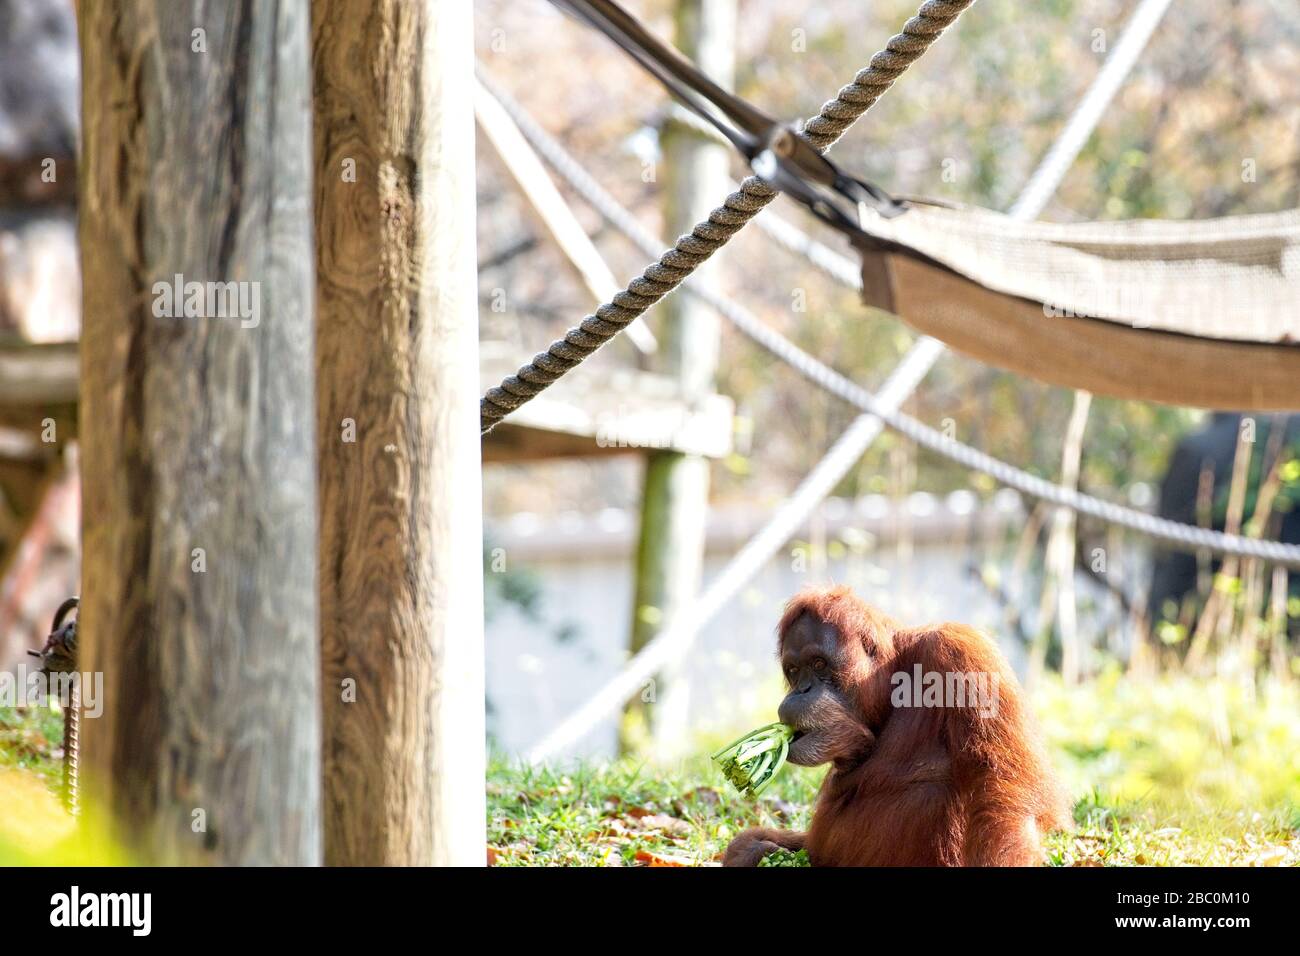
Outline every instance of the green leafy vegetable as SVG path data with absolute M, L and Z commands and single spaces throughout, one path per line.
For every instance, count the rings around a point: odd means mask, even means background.
M 743 794 L 749 796 L 758 796 L 775 777 L 786 761 L 790 744 L 796 732 L 790 726 L 777 722 L 755 730 L 715 753 L 712 758 L 719 766 L 725 777 Z
M 806 849 L 801 849 L 797 851 L 782 848 L 768 854 L 760 860 L 758 867 L 811 867 L 811 863 Z

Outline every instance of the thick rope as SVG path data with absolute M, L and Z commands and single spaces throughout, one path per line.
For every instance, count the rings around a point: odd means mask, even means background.
M 742 321 L 741 330 L 838 395 L 845 386 L 862 394 L 851 397 L 874 401 L 875 415 L 864 412 L 803 481 L 793 495 L 703 590 L 699 597 L 591 697 L 530 749 L 526 759 L 536 763 L 570 746 L 586 734 L 595 723 L 617 708 L 660 668 L 688 651 L 699 631 L 770 558 L 821 499 L 873 441 L 885 420 L 907 417 L 894 414 L 946 348 L 929 336 L 918 339 L 875 397 L 805 353 L 725 299 L 725 316 Z M 506 104 L 523 130 L 537 135 L 534 145 L 567 178 L 604 216 L 640 245 L 654 239 L 586 174 L 585 170 L 513 103 Z M 1118 48 L 1093 81 L 1089 95 L 1062 131 L 1081 146 L 1086 137 L 1077 137 L 1080 112 L 1090 114 L 1087 124 L 1094 126 L 1101 115 L 1090 92 L 1098 87 L 1119 88 L 1114 73 L 1128 73 L 1136 57 L 1133 49 L 1121 56 Z M 1054 179 L 1052 190 L 1037 189 L 1031 201 L 1022 196 L 1015 205 L 1013 215 L 1027 220 L 1037 215 L 1048 200 L 1061 175 L 1044 175 L 1044 166 L 1061 169 L 1063 151 L 1053 148 L 1029 183 Z M 1165 0 L 1143 0 L 1119 44 L 1125 46 L 1131 34 L 1140 34 L 1144 45 L 1154 24 L 1144 22 L 1144 10 Z M 1052 490 L 1076 492 L 1055 486 L 987 456 L 982 457 L 1030 483 L 1024 489 L 1034 494 L 1037 482 Z M 843 271 L 833 260 L 837 254 L 817 244 L 832 260 L 820 266 L 833 275 Z M 806 244 L 794 227 L 788 247 L 798 250 Z M 957 445 L 929 430 L 942 443 L 934 449 L 948 455 L 947 445 Z M 712 301 L 691 283 L 687 290 L 707 301 Z M 1131 515 L 1149 518 L 1131 509 L 1121 509 Z M 978 468 L 981 460 L 972 458 L 968 466 Z M 961 445 L 976 457 L 983 454 Z
M 687 290 L 713 305 L 754 340 L 793 365 L 806 377 L 863 408 L 858 400 L 874 402 L 874 414 L 864 412 L 803 481 L 792 496 L 735 556 L 694 602 L 591 697 L 528 750 L 527 760 L 539 762 L 574 744 L 607 714 L 614 711 L 660 668 L 687 651 L 701 628 L 741 589 L 786 540 L 873 441 L 883 422 L 910 421 L 939 442 L 928 446 L 949 457 L 954 442 L 895 412 L 946 348 L 929 336 L 918 340 L 875 397 L 805 353 L 728 300 L 716 299 L 693 283 Z M 504 105 L 535 147 L 602 215 L 639 245 L 657 245 L 652 237 L 516 104 L 507 98 Z M 1102 521 L 1116 520 L 1106 513 L 1117 508 L 1126 527 L 1129 519 L 1154 520 L 1156 528 L 1167 527 L 1205 535 L 1204 530 L 1158 519 L 1046 482 L 961 444 L 968 467 L 984 470 L 1030 494 L 1052 500 L 1057 491 L 1097 504 Z M 1086 124 L 1093 127 L 1101 115 L 1091 91 L 1099 87 L 1119 88 L 1114 73 L 1127 74 L 1155 24 L 1146 22 L 1143 11 L 1153 6 L 1168 7 L 1164 0 L 1144 0 L 1119 43 L 1122 48 L 1132 35 L 1141 35 L 1141 45 L 1110 57 L 1062 134 L 1076 141 L 1074 155 L 1087 138 L 1078 136 L 1080 114 L 1089 114 Z M 1015 205 L 1013 215 L 1032 219 L 1048 201 L 1064 170 L 1063 151 L 1054 147 L 1030 180 L 1034 195 L 1028 199 L 1029 185 Z M 816 265 L 837 278 L 846 274 L 837 254 L 791 228 L 782 243 L 799 252 L 815 245 L 826 257 Z M 1216 544 L 1233 544 L 1233 537 L 1209 532 Z M 1051 180 L 1053 189 L 1042 189 L 1041 183 Z M 1133 529 L 1151 534 L 1144 526 Z
M 861 262 L 838 253 L 785 220 L 772 214 L 756 219 L 758 228 L 781 246 L 801 257 L 840 284 L 858 292 L 862 292 Z M 721 145 L 730 147 L 730 143 L 717 129 L 694 113 L 676 106 L 669 114 L 672 120 Z M 522 111 L 516 104 L 514 109 Z
M 884 428 L 879 417 L 865 414 L 858 416 L 822 459 L 812 468 L 789 497 L 688 606 L 678 614 L 612 678 L 526 752 L 526 760 L 535 763 L 554 755 L 581 739 L 600 719 L 617 710 L 667 664 L 680 658 L 690 647 L 701 629 L 759 573 L 855 465 Z M 882 386 L 878 399 L 882 407 L 897 408 L 914 392 L 944 348 L 935 339 L 922 339 L 909 351 Z
M 795 345 L 740 305 L 689 279 L 686 290 L 708 304 L 751 340 L 794 368 L 801 376 L 867 413 L 876 414 L 890 427 L 922 446 L 967 467 L 988 474 L 1003 484 L 1036 498 L 1153 538 L 1183 551 L 1202 551 L 1260 559 L 1300 569 L 1300 547 L 1224 533 L 1171 521 L 1055 484 L 948 437 L 912 417 L 882 405 L 878 397 Z M 587 173 L 585 169 L 509 97 L 495 87 L 487 77 L 480 75 L 480 81 L 498 100 L 536 150 L 594 209 L 642 250 L 660 248 L 662 243 Z M 1018 216 L 1031 217 L 1037 210 L 1019 203 Z
M 777 193 L 757 177 L 750 177 L 702 222 L 675 243 L 623 291 L 529 362 L 486 393 L 480 404 L 481 432 L 485 432 L 583 361 L 681 283 L 774 199 Z M 855 78 L 806 123 L 802 135 L 821 152 L 826 150 L 924 53 L 935 40 L 974 0 L 926 0 L 920 9 Z

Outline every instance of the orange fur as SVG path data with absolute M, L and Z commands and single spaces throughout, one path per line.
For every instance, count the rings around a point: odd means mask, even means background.
M 728 862 L 739 862 L 780 846 L 805 846 L 814 865 L 1032 865 L 1041 862 L 1041 834 L 1069 826 L 1069 815 L 1031 721 L 1015 676 L 994 642 L 959 623 L 909 630 L 854 596 L 847 587 L 807 588 L 789 602 L 779 625 L 780 639 L 806 613 L 834 626 L 845 660 L 836 673 L 837 682 L 857 705 L 857 718 L 876 736 L 867 757 L 849 765 L 833 764 L 822 786 L 809 832 L 748 831 L 728 849 Z M 996 678 L 996 710 L 969 701 L 928 707 L 896 706 L 890 696 L 895 673 L 913 674 L 918 663 L 924 673 L 981 676 L 989 687 Z

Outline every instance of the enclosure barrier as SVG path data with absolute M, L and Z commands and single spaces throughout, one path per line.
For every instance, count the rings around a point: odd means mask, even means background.
M 951 439 L 896 411 L 945 348 L 928 336 L 917 342 L 876 397 L 797 347 L 736 304 L 688 281 L 686 286 L 750 337 L 819 385 L 864 411 L 798 488 L 788 503 L 743 547 L 686 612 L 678 617 L 601 689 L 528 751 L 527 758 L 535 763 L 561 751 L 581 738 L 595 723 L 618 708 L 660 668 L 689 649 L 698 632 L 777 550 L 836 482 L 825 483 L 830 475 L 845 473 L 878 435 L 882 421 L 922 445 L 1033 496 L 1183 547 L 1266 558 L 1291 567 L 1300 566 L 1300 548 L 1182 525 L 1055 485 Z M 1141 52 L 1170 0 L 1144 0 L 1081 102 L 1011 208 L 1010 215 L 1027 221 L 1041 212 Z M 480 70 L 480 82 L 500 101 L 532 145 L 602 216 L 650 255 L 663 245 L 592 179 L 585 169 Z M 813 251 L 809 261 L 848 286 L 856 286 L 857 268 L 794 228 L 783 223 L 774 238 L 795 251 Z

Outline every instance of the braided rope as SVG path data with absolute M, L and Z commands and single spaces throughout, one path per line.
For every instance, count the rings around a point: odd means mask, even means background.
M 619 293 L 529 362 L 486 393 L 480 404 L 480 423 L 483 434 L 587 358 L 686 279 L 776 197 L 777 193 L 759 178 L 750 176 L 701 222 Z M 925 0 L 920 9 L 853 80 L 804 125 L 803 136 L 820 151 L 825 151 L 906 71 L 974 0 Z
M 920 421 L 881 403 L 880 398 L 794 344 L 739 304 L 689 279 L 686 290 L 710 306 L 750 339 L 786 363 L 811 382 L 861 410 L 879 417 L 885 424 L 924 447 L 969 468 L 986 473 L 1003 484 L 1036 498 L 1153 538 L 1181 550 L 1209 552 L 1263 560 L 1292 568 L 1300 568 L 1300 547 L 1272 541 L 1244 537 L 1175 522 L 1055 484 L 948 437 Z M 480 75 L 480 81 L 499 101 L 533 147 L 594 209 L 642 250 L 660 248 L 662 243 L 600 185 L 579 163 L 512 99 L 495 88 L 487 76 Z
M 812 237 L 784 219 L 769 214 L 756 220 L 759 229 L 780 245 L 799 256 L 841 285 L 862 293 L 861 263 L 839 253 Z M 730 146 L 730 142 L 717 129 L 694 113 L 678 106 L 669 111 L 668 116 L 692 131 L 721 145 Z M 522 108 L 514 104 L 515 112 L 522 112 Z

